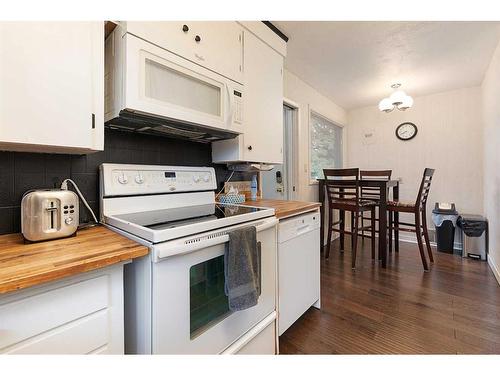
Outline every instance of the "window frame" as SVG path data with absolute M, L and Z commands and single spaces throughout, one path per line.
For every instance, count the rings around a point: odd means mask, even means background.
M 340 142 L 341 152 L 340 154 L 342 159 L 341 162 L 341 167 L 343 167 L 344 161 L 344 130 L 345 126 L 336 121 L 333 120 L 329 117 L 324 115 L 320 112 L 309 106 L 308 111 L 308 142 L 307 146 L 308 154 L 307 177 L 309 182 L 309 186 L 319 184 L 318 180 L 311 178 L 311 160 L 312 162 L 311 153 L 311 143 L 312 117 L 313 115 L 322 118 L 327 121 L 340 128 L 341 132 L 341 138 Z

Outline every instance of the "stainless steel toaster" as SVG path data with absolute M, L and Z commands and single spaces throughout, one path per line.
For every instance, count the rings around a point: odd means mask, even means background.
M 36 190 L 27 192 L 23 197 L 21 203 L 21 230 L 25 239 L 34 242 L 70 236 L 76 232 L 79 224 L 79 205 L 78 196 L 73 192 L 69 190 L 63 190 L 56 189 L 52 190 Z

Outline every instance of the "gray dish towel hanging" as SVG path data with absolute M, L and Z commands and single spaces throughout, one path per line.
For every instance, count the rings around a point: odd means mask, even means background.
M 261 291 L 261 244 L 256 239 L 256 227 L 250 226 L 229 232 L 229 241 L 226 245 L 224 256 L 225 293 L 228 297 L 230 311 L 236 311 L 244 310 L 256 305 Z

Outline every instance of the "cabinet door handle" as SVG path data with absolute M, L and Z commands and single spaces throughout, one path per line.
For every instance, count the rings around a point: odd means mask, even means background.
M 201 40 L 201 37 L 198 35 L 195 36 L 195 40 L 198 44 Z
M 185 34 L 186 33 L 189 31 L 189 28 L 185 23 L 182 28 L 182 30 Z
M 91 120 L 91 128 L 94 129 L 95 129 L 95 115 L 96 114 L 92 113 Z
M 247 147 L 250 152 L 252 149 L 253 149 L 251 145 L 250 145 Z

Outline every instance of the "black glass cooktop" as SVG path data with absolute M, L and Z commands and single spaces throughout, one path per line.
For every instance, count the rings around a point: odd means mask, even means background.
M 265 209 L 243 206 L 215 204 L 202 205 L 187 207 L 174 208 L 117 215 L 116 218 L 138 225 L 155 230 L 159 230 L 171 228 L 208 221 L 261 211 Z

